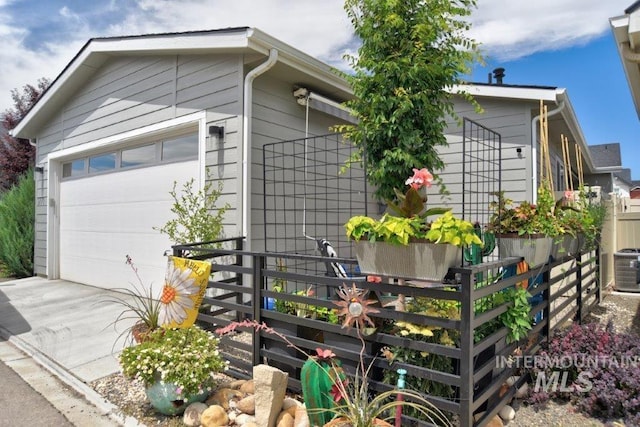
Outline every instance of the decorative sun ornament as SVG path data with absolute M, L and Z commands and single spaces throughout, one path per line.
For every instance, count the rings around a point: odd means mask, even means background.
M 356 325 L 360 329 L 365 329 L 365 322 L 372 327 L 376 327 L 374 323 L 368 315 L 372 313 L 379 313 L 379 310 L 369 306 L 377 302 L 374 300 L 366 300 L 369 291 L 357 288 L 355 284 L 352 284 L 352 287 L 342 286 L 336 291 L 342 301 L 335 301 L 334 304 L 340 307 L 338 314 L 339 317 L 344 316 L 343 327 L 350 327 Z

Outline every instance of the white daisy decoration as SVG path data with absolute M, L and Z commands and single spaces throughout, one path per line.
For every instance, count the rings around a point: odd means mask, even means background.
M 169 264 L 160 301 L 161 305 L 159 315 L 159 324 L 166 325 L 175 322 L 179 324 L 185 321 L 188 315 L 187 310 L 193 309 L 195 304 L 193 298 L 199 294 L 200 288 L 195 282 L 195 279 L 190 277 L 192 273 L 191 269 L 185 267 L 184 269 L 177 268 L 172 260 Z

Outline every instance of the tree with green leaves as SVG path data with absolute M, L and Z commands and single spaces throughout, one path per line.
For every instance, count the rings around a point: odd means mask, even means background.
M 448 117 L 455 117 L 451 91 L 454 86 L 463 83 L 462 76 L 469 72 L 471 63 L 481 59 L 476 42 L 465 35 L 471 25 L 465 20 L 477 0 L 345 0 L 345 9 L 361 42 L 357 55 L 346 55 L 355 73 L 346 77 L 352 86 L 355 98 L 346 103 L 359 120 L 358 124 L 337 126 L 358 148 L 352 161 L 365 161 L 369 182 L 376 187 L 375 197 L 382 200 L 391 200 L 395 198 L 394 188 L 402 190 L 413 168 L 426 168 L 433 172 L 444 167 L 436 148 L 447 144 L 444 132 Z M 463 94 L 472 103 L 471 95 Z
M 0 192 L 8 189 L 17 182 L 20 178 L 33 164 L 35 152 L 35 147 L 31 146 L 28 140 L 15 138 L 9 134 L 9 130 L 13 129 L 22 119 L 39 98 L 49 85 L 49 80 L 43 78 L 38 80 L 36 86 L 28 84 L 23 87 L 21 91 L 15 89 L 11 91 L 11 95 L 13 102 L 13 107 L 0 114 Z

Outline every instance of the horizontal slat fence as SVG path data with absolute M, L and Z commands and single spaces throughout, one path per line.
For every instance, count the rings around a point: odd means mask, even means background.
M 572 320 L 580 321 L 598 304 L 600 289 L 598 281 L 598 257 L 596 252 L 583 253 L 575 257 L 569 256 L 518 275 L 506 275 L 521 258 L 510 258 L 472 266 L 450 269 L 458 281 L 454 285 L 427 284 L 407 278 L 384 278 L 382 283 L 368 283 L 365 277 L 338 278 L 314 275 L 289 269 L 287 265 L 325 263 L 327 258 L 305 255 L 247 252 L 242 250 L 242 237 L 219 241 L 216 249 L 210 244 L 175 245 L 173 255 L 212 260 L 212 275 L 198 320 L 202 326 L 212 330 L 247 318 L 262 322 L 274 328 L 307 354 L 313 354 L 316 347 L 331 348 L 350 373 L 357 368 L 362 347 L 356 330 L 344 328 L 325 319 L 302 317 L 311 313 L 326 313 L 335 308 L 336 290 L 344 285 L 370 290 L 369 298 L 377 298 L 381 303 L 397 301 L 400 295 L 407 301 L 428 300 L 455 307 L 457 314 L 450 318 L 395 310 L 392 306 L 376 306 L 380 312 L 371 316 L 379 327 L 375 333 L 365 337 L 364 365 L 370 367 L 369 382 L 372 392 L 393 389 L 396 383 L 388 381 L 400 367 L 406 369 L 409 375 L 430 390 L 420 390 L 429 401 L 464 426 L 484 426 L 515 393 L 525 380 L 524 375 L 500 397 L 500 389 L 509 377 L 516 374 L 517 367 L 497 362 L 506 360 L 519 345 L 523 356 L 534 355 L 543 341 L 549 339 L 553 330 Z M 229 374 L 241 378 L 248 378 L 255 364 L 268 363 L 289 373 L 289 388 L 300 391 L 299 373 L 306 355 L 290 347 L 276 335 L 245 329 L 243 333 L 222 337 L 221 348 L 230 363 Z M 507 329 L 500 324 L 496 326 L 496 319 L 508 309 L 510 303 L 489 304 L 500 292 L 526 280 L 530 283 L 531 315 L 536 321 L 527 338 L 515 343 L 506 343 Z M 446 330 L 451 341 L 445 344 L 391 333 L 388 326 L 399 322 L 432 326 L 434 330 Z M 445 368 L 389 360 L 380 354 L 384 348 L 404 353 L 411 350 L 444 362 Z M 275 303 L 299 308 L 298 315 L 275 310 Z M 332 258 L 350 270 L 357 262 L 352 259 Z M 430 425 L 404 414 L 406 425 Z M 285 292 L 274 291 L 274 285 L 284 285 Z M 474 422 L 474 414 L 484 412 L 483 417 Z M 439 395 L 429 391 L 434 389 L 448 391 Z

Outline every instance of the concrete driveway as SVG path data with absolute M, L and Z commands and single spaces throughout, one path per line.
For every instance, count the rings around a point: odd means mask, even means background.
M 117 355 L 124 345 L 123 339 L 117 339 L 123 329 L 133 321 L 120 323 L 117 331 L 112 324 L 122 310 L 122 306 L 112 302 L 105 302 L 105 298 L 116 293 L 102 289 L 61 280 L 49 280 L 37 277 L 0 282 L 0 336 L 19 346 L 35 358 L 40 357 L 54 368 L 70 374 L 85 383 L 92 381 L 119 371 Z

